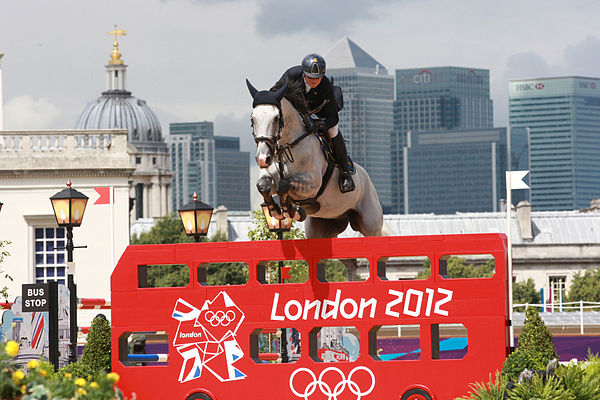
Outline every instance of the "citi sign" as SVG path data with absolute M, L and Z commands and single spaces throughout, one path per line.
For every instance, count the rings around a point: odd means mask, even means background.
M 427 84 L 431 82 L 431 72 L 427 70 L 423 70 L 418 74 L 414 75 L 413 78 L 413 83 L 416 84 Z
M 523 91 L 536 90 L 540 90 L 544 89 L 545 85 L 542 83 L 521 83 L 516 85 L 516 91 Z

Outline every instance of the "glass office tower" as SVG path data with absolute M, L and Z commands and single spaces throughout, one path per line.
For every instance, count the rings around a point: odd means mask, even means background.
M 364 167 L 370 175 L 385 213 L 391 211 L 391 166 L 390 141 L 393 128 L 394 77 L 389 75 L 387 69 L 348 38 L 344 37 L 324 56 L 327 63 L 327 76 L 332 76 L 335 84 L 343 89 L 344 107 L 340 114 L 339 128 L 347 142 L 348 151 L 353 161 Z
M 250 197 L 250 179 L 249 175 L 250 167 L 250 153 L 240 151 L 240 137 L 214 136 L 215 144 L 216 180 L 216 187 L 217 205 L 224 205 L 228 210 L 239 211 L 247 211 L 251 210 Z
M 447 132 L 410 132 L 407 136 L 407 145 L 403 148 L 404 198 L 403 213 L 421 213 L 452 214 L 456 212 L 490 212 L 499 210 L 499 200 L 506 197 L 505 172 L 510 161 L 507 133 L 505 127 L 474 130 L 454 130 L 451 135 Z M 526 142 L 525 132 L 516 130 L 513 134 L 513 141 L 522 145 Z M 525 159 L 520 161 L 526 163 Z
M 402 148 L 407 145 L 407 136 L 409 132 L 421 131 L 426 132 L 476 129 L 493 127 L 493 103 L 490 95 L 489 70 L 458 67 L 428 67 L 396 70 L 396 99 L 394 103 L 394 133 L 391 140 L 392 184 L 393 207 L 396 212 L 403 212 L 404 192 Z
M 213 123 L 208 121 L 203 122 L 183 123 L 170 123 L 169 135 L 164 138 L 170 152 L 173 176 L 172 188 L 173 192 L 173 212 L 192 200 L 193 193 L 197 192 L 199 200 L 216 208 L 216 185 L 215 144 Z
M 563 77 L 520 80 L 514 80 L 509 83 L 509 112 L 511 129 L 520 128 L 528 129 L 530 145 L 531 197 L 532 210 L 568 210 L 588 208 L 592 199 L 600 197 L 600 164 L 599 160 L 600 148 L 600 78 Z

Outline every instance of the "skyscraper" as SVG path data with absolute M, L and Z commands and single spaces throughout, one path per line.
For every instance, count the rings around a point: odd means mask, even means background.
M 228 210 L 239 211 L 246 211 L 251 210 L 250 199 L 250 179 L 249 175 L 250 165 L 250 157 L 249 152 L 240 152 L 240 141 L 239 137 L 215 136 L 216 186 L 217 205 L 224 205 Z
M 600 153 L 600 78 L 570 77 L 514 80 L 509 83 L 509 112 L 511 128 L 528 128 L 530 143 L 531 198 L 532 208 L 536 210 L 569 210 L 587 208 L 591 200 L 600 196 L 600 163 L 597 158 Z
M 490 95 L 488 70 L 457 67 L 428 67 L 410 69 L 396 70 L 396 98 L 394 104 L 394 132 L 391 139 L 391 160 L 392 202 L 394 211 L 403 212 L 405 203 L 404 192 L 403 149 L 407 144 L 407 133 L 417 131 L 426 132 L 481 129 L 493 127 L 493 107 Z
M 411 131 L 407 136 L 407 145 L 403 148 L 404 200 L 403 209 L 404 213 L 421 213 L 452 214 L 456 212 L 485 212 L 498 211 L 499 200 L 505 197 L 505 171 L 509 169 L 509 143 L 505 127 L 473 130 L 457 130 L 450 132 L 419 132 Z M 513 134 L 514 142 L 523 144 L 526 140 L 525 130 L 516 130 Z
M 191 201 L 194 192 L 198 193 L 198 199 L 216 208 L 216 176 L 214 131 L 212 122 L 205 121 L 190 123 L 170 123 L 170 134 L 165 139 L 170 151 L 173 175 L 173 212 Z
M 348 38 L 344 37 L 325 56 L 327 64 L 327 76 L 332 75 L 335 84 L 343 89 L 344 107 L 340 114 L 339 127 L 344 137 L 348 142 L 348 150 L 352 160 L 366 168 L 374 184 L 385 213 L 391 206 L 390 151 L 390 139 L 393 128 L 393 110 L 394 80 L 385 67 Z

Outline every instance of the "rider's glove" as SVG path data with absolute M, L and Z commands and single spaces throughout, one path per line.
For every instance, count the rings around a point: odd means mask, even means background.
M 323 132 L 325 123 L 324 120 L 318 119 L 309 118 L 307 121 L 306 127 L 309 132 Z

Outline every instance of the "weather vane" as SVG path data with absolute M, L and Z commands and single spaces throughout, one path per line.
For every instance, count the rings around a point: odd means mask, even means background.
M 119 40 L 118 39 L 118 36 L 123 36 L 127 35 L 127 31 L 123 29 L 117 29 L 117 24 L 114 25 L 114 30 L 106 33 L 113 35 L 112 34 L 116 35 L 115 36 L 115 41 Z
M 121 54 L 118 49 L 118 36 L 123 36 L 127 35 L 126 30 L 122 29 L 117 29 L 116 23 L 114 26 L 114 30 L 106 33 L 115 35 L 115 41 L 113 44 L 113 51 L 111 54 L 111 60 L 109 60 L 109 64 L 114 65 L 121 65 L 125 63 L 121 59 Z

